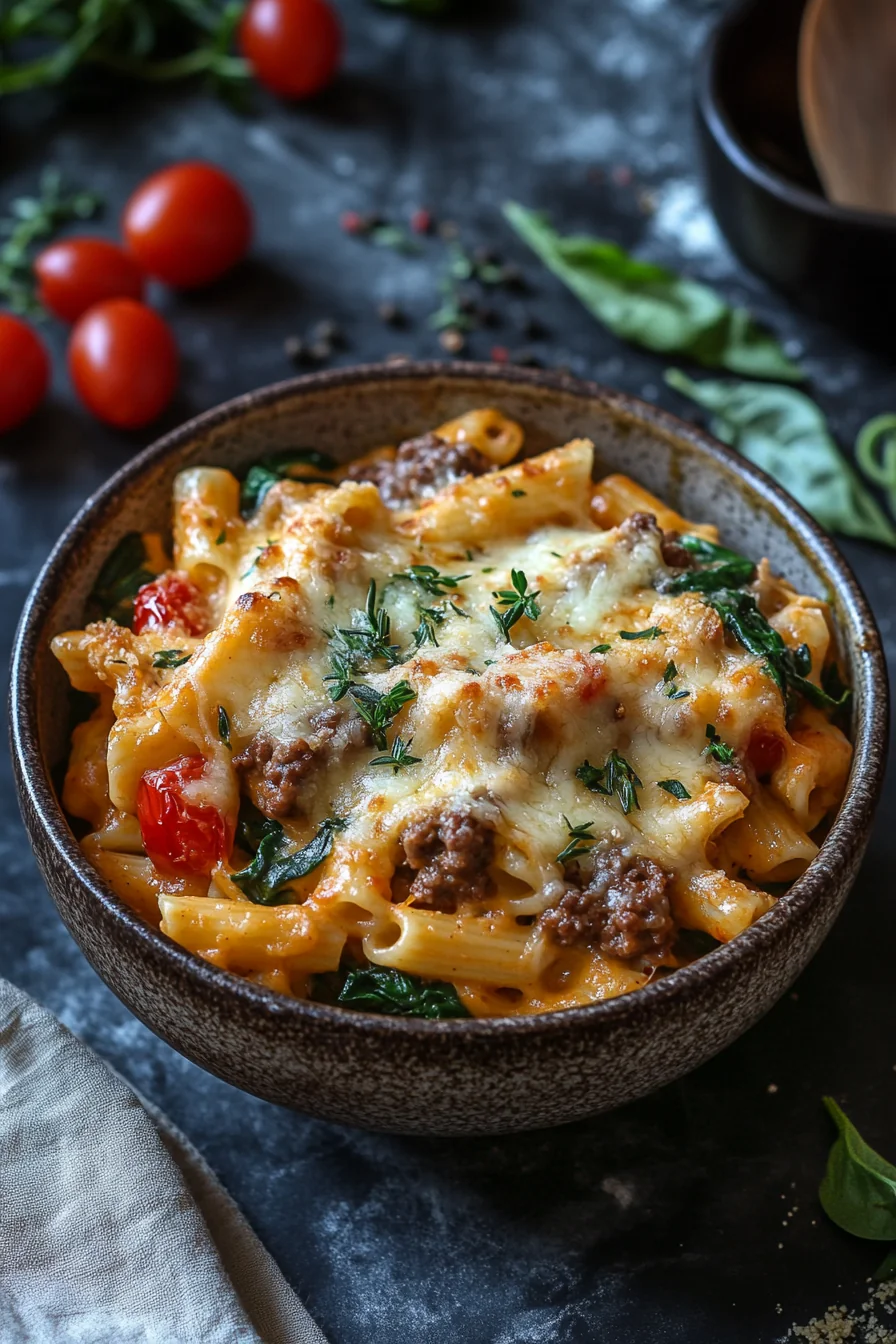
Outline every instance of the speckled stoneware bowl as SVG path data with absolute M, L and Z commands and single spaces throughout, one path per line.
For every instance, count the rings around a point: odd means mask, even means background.
M 401 1132 L 471 1135 L 541 1127 L 596 1114 L 663 1085 L 712 1056 L 757 1020 L 789 986 L 820 945 L 848 894 L 866 844 L 882 777 L 887 730 L 887 687 L 878 634 L 862 594 L 838 551 L 798 506 L 763 475 L 702 432 L 634 398 L 549 374 L 479 365 L 424 364 L 344 369 L 304 377 L 245 396 L 192 421 L 134 459 L 89 500 L 62 537 L 40 575 L 25 609 L 13 658 L 11 710 L 14 756 L 23 813 L 43 874 L 68 927 L 99 974 L 140 1019 L 182 1053 L 223 1078 L 261 1097 L 341 1122 Z M 797 585 L 832 601 L 854 692 L 855 759 L 845 800 L 820 852 L 803 877 L 751 930 L 690 966 L 627 997 L 555 1014 L 523 1018 L 429 1022 L 371 1015 L 290 999 L 254 986 L 193 956 L 139 918 L 109 889 L 83 857 L 62 812 L 52 777 L 67 755 L 67 680 L 47 647 L 53 634 L 81 624 L 83 603 L 102 561 L 126 530 L 167 526 L 172 478 L 181 468 L 200 463 L 238 467 L 268 451 L 298 445 L 318 446 L 348 458 L 374 445 L 414 435 L 470 408 L 493 404 L 523 423 L 531 452 L 586 434 L 596 442 L 599 472 L 623 469 L 692 518 L 717 520 L 725 541 L 754 556 L 765 555 Z

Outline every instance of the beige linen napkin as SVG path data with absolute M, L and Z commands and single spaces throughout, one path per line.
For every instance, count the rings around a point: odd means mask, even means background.
M 0 979 L 0 1339 L 5 1344 L 327 1344 L 323 1336 L 199 1153 L 162 1115 L 150 1114 L 127 1084 L 43 1008 Z

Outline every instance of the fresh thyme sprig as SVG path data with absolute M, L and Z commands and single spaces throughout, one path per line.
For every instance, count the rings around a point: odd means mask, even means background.
M 706 728 L 706 736 L 708 745 L 704 748 L 704 754 L 708 757 L 724 764 L 732 764 L 735 759 L 735 753 L 732 747 L 722 741 L 714 725 L 708 724 Z
M 393 576 L 397 580 L 406 579 L 420 586 L 424 591 L 433 596 L 440 597 L 450 590 L 456 590 L 459 584 L 470 577 L 469 573 L 453 576 L 442 573 L 432 565 L 411 565 L 405 570 Z
M 183 665 L 190 659 L 191 654 L 181 649 L 172 649 L 168 650 L 159 650 L 153 655 L 152 666 L 156 669 L 174 669 Z
M 403 707 L 416 698 L 416 693 L 407 681 L 403 680 L 397 683 L 386 692 L 381 693 L 366 685 L 354 683 L 347 690 L 362 720 L 368 725 L 375 745 L 382 750 L 386 750 L 387 744 L 386 734 L 394 719 Z
M 414 738 L 409 738 L 406 743 L 397 734 L 393 741 L 390 753 L 371 760 L 370 765 L 376 767 L 386 766 L 391 768 L 396 775 L 400 769 L 419 763 L 422 759 L 410 754 L 410 748 Z
M 539 618 L 541 610 L 536 601 L 541 591 L 528 592 L 528 582 L 525 574 L 522 570 L 511 569 L 512 589 L 494 591 L 493 595 L 501 606 L 505 607 L 506 611 L 500 612 L 491 605 L 489 609 L 506 642 L 510 644 L 510 630 L 524 616 L 533 621 Z
M 586 760 L 576 771 L 576 776 L 590 791 L 609 797 L 616 796 L 625 815 L 641 808 L 636 791 L 644 785 L 630 764 L 614 749 L 609 754 L 603 767 L 595 767 Z
M 73 220 L 84 220 L 94 217 L 101 208 L 101 197 L 85 191 L 65 192 L 61 175 L 57 169 L 49 167 L 42 172 L 36 197 L 19 197 L 11 203 L 9 215 L 0 222 L 0 298 L 15 313 L 39 316 L 44 311 L 35 296 L 35 282 L 32 263 L 36 245 L 47 241 L 65 224 Z M 0 47 L 2 47 L 2 27 L 0 27 Z
M 570 862 L 588 853 L 592 845 L 596 843 L 596 838 L 592 833 L 594 822 L 585 823 L 574 826 L 564 814 L 563 820 L 567 828 L 569 838 L 569 842 L 555 858 L 558 863 Z
M 351 627 L 338 629 L 331 633 L 331 673 L 324 678 L 325 683 L 331 683 L 329 693 L 333 701 L 339 701 L 349 692 L 353 677 L 361 662 L 383 661 L 389 666 L 394 666 L 400 662 L 398 647 L 390 642 L 391 620 L 383 605 L 378 601 L 376 580 L 370 580 L 364 612 L 355 610 Z
M 663 675 L 664 691 L 664 695 L 671 700 L 676 700 L 687 698 L 691 693 L 686 689 L 679 689 L 676 683 L 679 672 L 674 661 L 669 660 Z

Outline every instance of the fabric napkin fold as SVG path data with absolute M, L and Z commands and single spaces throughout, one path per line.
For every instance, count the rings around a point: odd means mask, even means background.
M 324 1337 L 207 1164 L 189 1141 L 56 1019 L 8 982 L 0 980 L 0 1339 L 5 1344 L 327 1344 Z

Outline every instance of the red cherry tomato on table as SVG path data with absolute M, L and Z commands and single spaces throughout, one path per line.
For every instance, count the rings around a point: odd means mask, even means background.
M 144 287 L 143 275 L 134 260 L 120 247 L 106 240 L 97 238 L 72 238 L 55 243 L 39 254 L 33 266 L 38 279 L 38 297 L 44 306 L 64 321 L 74 322 L 91 307 L 106 299 L 121 297 L 142 300 Z
M 133 628 L 135 634 L 174 627 L 191 636 L 200 636 L 207 632 L 207 616 L 204 599 L 198 587 L 183 573 L 172 571 L 163 574 L 138 590 L 134 603 Z
M 228 857 L 233 844 L 234 824 L 211 804 L 190 800 L 189 785 L 203 778 L 207 762 L 200 756 L 181 757 L 161 769 L 146 771 L 137 788 L 137 814 L 145 852 L 161 873 L 177 876 L 188 873 L 209 875 L 217 862 Z
M 342 32 L 337 14 L 325 0 L 251 0 L 240 24 L 239 43 L 258 80 L 273 93 L 288 99 L 303 99 L 317 93 L 330 83 L 338 65 L 342 46 Z
M 27 324 L 12 316 L 0 314 L 0 433 L 14 428 L 30 416 L 44 397 L 50 381 L 50 362 L 43 344 Z
M 246 197 L 233 179 L 216 167 L 202 162 L 188 162 L 160 171 L 139 186 L 126 205 L 123 220 L 124 235 L 130 253 L 145 272 L 174 287 L 187 289 L 207 285 L 232 268 L 247 252 L 252 236 L 252 213 Z
M 159 315 L 143 304 L 130 299 L 112 299 L 94 306 L 82 316 L 71 333 L 68 350 L 69 367 L 73 383 L 84 404 L 101 420 L 121 429 L 137 429 L 155 419 L 167 406 L 177 386 L 178 362 L 177 348 L 169 328 Z

